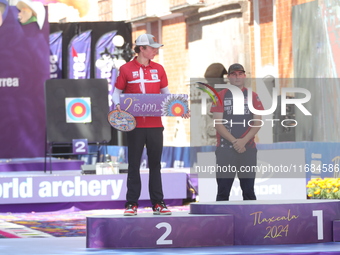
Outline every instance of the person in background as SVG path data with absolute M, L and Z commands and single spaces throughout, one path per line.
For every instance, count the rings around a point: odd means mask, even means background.
M 8 11 L 8 4 L 7 0 L 0 0 L 0 27 L 1 27 L 7 15 Z
M 126 202 L 124 215 L 127 216 L 137 215 L 138 201 L 141 191 L 140 163 L 144 147 L 146 147 L 149 167 L 149 193 L 154 215 L 170 215 L 171 211 L 167 207 L 163 200 L 164 196 L 163 193 L 161 175 L 161 159 L 163 147 L 163 132 L 164 128 L 162 124 L 161 117 L 136 117 L 137 124 L 135 129 L 127 133 L 128 153 L 128 170 Z M 116 81 L 113 97 L 113 101 L 117 109 L 121 111 L 119 98 L 121 93 L 158 94 L 170 94 L 168 86 L 168 81 L 166 73 L 162 65 L 151 60 L 158 54 L 158 49 L 164 45 L 157 43 L 155 37 L 150 34 L 142 34 L 135 40 L 135 45 L 134 51 L 138 54 L 134 59 L 120 67 L 119 74 Z M 190 114 L 186 114 L 181 117 L 188 118 Z
M 45 20 L 46 12 L 44 5 L 40 2 L 33 1 L 29 0 L 19 0 L 16 6 L 19 10 L 18 17 L 19 22 L 23 25 L 26 25 L 35 22 L 38 24 L 40 30 L 42 28 Z

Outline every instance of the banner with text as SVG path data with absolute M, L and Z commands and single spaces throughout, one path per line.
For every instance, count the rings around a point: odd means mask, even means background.
M 68 52 L 68 79 L 89 79 L 91 75 L 91 33 L 91 29 L 80 34 L 75 36 L 71 41 L 69 45 Z
M 109 104 L 110 110 L 113 110 L 112 100 L 112 96 L 116 79 L 117 74 L 117 70 L 115 66 L 114 57 L 115 46 L 112 41 L 117 32 L 118 31 L 112 31 L 107 33 L 100 37 L 96 44 L 95 51 L 95 78 L 107 79 L 109 85 L 108 90 Z
M 113 174 L 111 175 L 100 175 L 58 176 L 8 177 L 0 179 L 0 198 L 3 204 L 47 203 L 63 202 L 108 201 L 125 201 L 126 191 L 126 174 Z M 186 173 L 163 173 L 163 190 L 165 199 L 182 199 L 186 198 L 186 181 L 187 177 Z M 141 193 L 140 200 L 149 200 L 149 194 L 147 185 L 149 174 L 141 174 L 142 183 L 144 183 Z
M 2 15 L 2 22 L 0 22 L 0 101 L 2 106 L 0 109 L 0 139 L 2 146 L 0 153 L 0 158 L 40 157 L 44 155 L 45 141 L 44 131 L 45 129 L 45 115 L 44 82 L 50 78 L 49 47 L 49 25 L 43 7 L 39 13 L 39 24 L 35 21 L 30 22 L 23 24 L 18 20 L 19 9 L 15 6 L 8 6 L 8 1 L 1 0 L 1 5 L 5 5 L 5 11 Z

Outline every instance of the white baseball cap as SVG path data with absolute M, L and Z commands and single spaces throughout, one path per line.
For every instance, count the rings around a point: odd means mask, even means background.
M 38 2 L 30 0 L 19 0 L 17 4 L 17 7 L 20 11 L 22 8 L 29 7 L 33 12 L 37 19 L 37 23 L 40 29 L 42 29 L 45 20 L 46 12 L 44 5 L 40 2 Z
M 144 46 L 146 45 L 155 48 L 159 48 L 165 45 L 161 44 L 160 44 L 156 42 L 156 38 L 153 35 L 149 34 L 143 34 L 139 36 L 138 37 L 135 42 L 136 44 L 136 46 Z

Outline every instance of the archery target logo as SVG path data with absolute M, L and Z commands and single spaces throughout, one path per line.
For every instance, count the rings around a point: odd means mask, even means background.
M 69 123 L 87 123 L 92 122 L 91 111 L 91 99 L 89 98 L 65 98 L 66 114 L 66 122 Z
M 187 99 L 181 95 L 171 94 L 163 100 L 161 104 L 162 109 L 162 116 L 181 116 L 189 111 L 187 101 Z

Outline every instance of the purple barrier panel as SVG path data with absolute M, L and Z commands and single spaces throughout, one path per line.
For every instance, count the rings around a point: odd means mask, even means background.
M 53 175 L 49 174 L 48 175 L 21 177 L 0 177 L 0 194 L 1 204 L 17 204 L 40 203 L 75 202 L 105 201 L 125 201 L 126 197 L 126 182 L 127 174 L 95 175 Z M 162 173 L 162 179 L 164 199 L 183 199 L 187 197 L 186 182 L 187 184 L 187 177 L 186 173 Z M 149 174 L 141 173 L 142 187 L 140 200 L 149 200 L 148 184 Z
M 292 244 L 333 242 L 333 221 L 340 218 L 340 201 L 336 200 L 297 200 L 295 201 L 229 201 L 205 203 L 192 203 L 190 206 L 190 213 L 195 214 L 229 214 L 234 215 L 235 233 L 235 245 Z
M 124 216 L 99 216 L 87 217 L 87 224 L 86 247 L 89 248 L 154 248 L 187 247 L 220 246 L 233 245 L 234 239 L 234 229 L 233 216 L 229 215 L 191 215 L 187 213 L 179 212 L 169 216 L 161 215 L 143 214 L 136 216 Z
M 336 242 L 340 242 L 340 220 L 334 220 L 333 223 L 333 241 Z
M 120 103 L 122 110 L 126 110 L 134 116 L 172 116 L 174 117 L 181 116 L 186 113 L 188 113 L 188 100 L 187 102 L 188 95 L 184 94 L 121 94 Z

